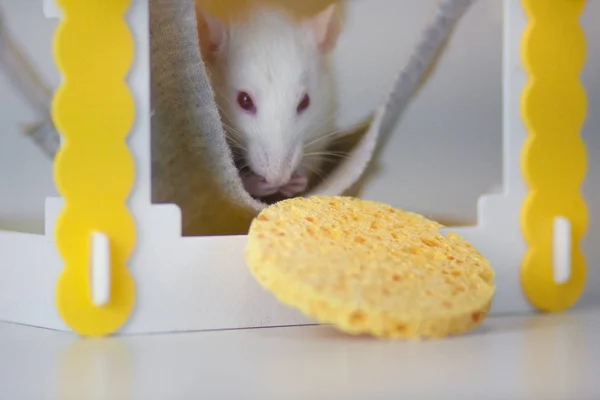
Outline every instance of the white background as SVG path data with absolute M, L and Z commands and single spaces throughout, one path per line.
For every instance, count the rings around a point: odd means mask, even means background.
M 500 0 L 480 0 L 463 20 L 437 70 L 401 121 L 383 161 L 383 170 L 367 187 L 364 196 L 429 215 L 467 222 L 474 222 L 476 198 L 501 180 L 501 51 L 502 41 Z M 349 23 L 335 55 L 339 76 L 342 107 L 341 124 L 351 124 L 365 117 L 381 99 L 397 71 L 405 62 L 424 25 L 431 16 L 435 0 L 354 0 L 349 11 Z M 22 135 L 21 126 L 38 120 L 24 101 L 0 71 L 0 228 L 36 232 L 43 231 L 44 197 L 54 194 L 51 162 Z M 588 63 L 583 75 L 589 98 L 589 116 L 583 134 L 587 143 L 589 173 L 584 188 L 589 207 L 591 225 L 585 244 L 590 270 L 589 288 L 600 286 L 600 223 L 597 215 L 600 211 L 600 61 L 600 1 L 590 0 L 582 21 L 588 36 Z M 0 0 L 10 31 L 53 88 L 59 83 L 59 75 L 52 61 L 52 36 L 56 21 L 44 19 L 41 0 Z

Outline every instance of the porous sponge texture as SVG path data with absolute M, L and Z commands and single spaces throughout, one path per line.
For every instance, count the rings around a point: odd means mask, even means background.
M 252 273 L 260 283 L 281 301 L 324 323 L 331 323 L 348 334 L 368 334 L 385 338 L 439 338 L 469 331 L 481 323 L 489 310 L 495 290 L 493 268 L 483 255 L 461 237 L 451 232 L 446 236 L 438 231 L 443 226 L 420 215 L 395 209 L 385 204 L 348 197 L 320 197 L 296 198 L 280 202 L 262 211 L 251 224 L 246 251 L 246 259 Z

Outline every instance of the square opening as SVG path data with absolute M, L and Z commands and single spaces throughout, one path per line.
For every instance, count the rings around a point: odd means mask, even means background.
M 357 185 L 346 193 L 372 200 L 383 201 L 394 206 L 421 213 L 449 226 L 476 224 L 477 201 L 480 196 L 493 190 L 498 191 L 501 183 L 502 131 L 502 7 L 497 4 L 479 3 L 474 4 L 458 25 L 423 83 L 394 127 L 389 142 L 379 158 L 372 163 Z M 438 2 L 433 0 L 420 2 L 389 0 L 364 1 L 349 0 L 340 2 L 342 26 L 336 45 L 329 56 L 334 83 L 334 96 L 338 101 L 334 130 L 345 130 L 363 123 L 377 107 L 390 89 L 398 72 L 406 65 Z M 256 10 L 251 1 L 226 1 L 216 2 L 197 0 L 197 7 L 223 23 Z M 298 2 L 272 0 L 268 2 L 300 17 L 311 17 L 333 2 L 328 0 Z M 182 168 L 179 175 L 165 174 L 161 177 L 157 160 L 157 143 L 164 143 L 161 133 L 153 130 L 153 184 L 173 176 L 179 183 L 183 173 L 192 182 L 207 171 L 194 168 Z M 231 114 L 245 112 L 232 106 L 224 112 L 222 101 L 218 106 L 227 127 L 234 131 L 231 147 L 248 147 L 249 130 L 234 122 Z M 153 201 L 157 203 L 176 203 L 182 207 L 183 219 L 195 207 L 188 192 L 180 202 L 174 195 L 153 192 Z M 217 97 L 233 85 L 230 81 L 208 78 Z M 182 102 L 176 112 L 166 117 L 174 121 L 191 118 L 184 107 L 196 105 Z M 210 60 L 204 60 L 210 73 L 216 69 L 233 68 L 244 71 L 240 65 L 212 65 Z M 342 159 L 348 155 L 337 151 L 325 150 L 330 159 Z M 190 157 L 190 145 L 175 150 Z M 189 84 L 166 79 L 164 86 Z M 245 233 L 243 223 L 230 233 Z M 230 104 L 237 101 L 229 92 L 225 96 Z M 211 155 L 220 162 L 225 154 Z M 211 195 L 209 187 L 199 196 Z M 184 235 L 197 236 L 193 231 L 186 233 L 184 227 Z M 249 164 L 245 159 L 236 166 Z M 237 149 L 242 154 L 249 150 Z
M 0 230 L 42 234 L 44 230 L 44 217 L 45 199 L 50 196 L 56 196 L 57 192 L 53 180 L 52 156 L 46 152 L 45 148 L 53 149 L 57 136 L 48 115 L 54 89 L 59 85 L 60 77 L 52 56 L 52 40 L 58 21 L 45 18 L 41 6 L 38 2 L 4 2 L 0 10 L 0 129 L 2 133 L 0 139 Z M 39 147 L 35 142 L 39 139 Z

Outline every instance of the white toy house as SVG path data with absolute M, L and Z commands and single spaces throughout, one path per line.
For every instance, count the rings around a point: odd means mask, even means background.
M 85 336 L 289 325 L 312 323 L 297 312 L 282 306 L 256 283 L 247 270 L 243 256 L 245 236 L 181 237 L 181 211 L 176 205 L 155 205 L 151 201 L 149 0 L 57 0 L 63 18 L 55 36 L 55 58 L 65 80 L 55 96 L 53 118 L 64 139 L 55 163 L 55 180 L 62 197 L 49 199 L 46 204 L 46 231 L 44 236 L 0 231 L 0 320 L 62 330 L 73 330 Z M 480 198 L 477 225 L 454 229 L 481 250 L 496 268 L 497 293 L 491 313 L 522 312 L 534 309 L 557 311 L 572 307 L 583 291 L 586 274 L 585 258 L 579 246 L 587 226 L 587 208 L 579 189 L 586 172 L 585 146 L 579 134 L 586 114 L 586 96 L 578 77 L 585 59 L 585 39 L 577 20 L 586 0 L 504 0 L 503 133 L 503 192 Z

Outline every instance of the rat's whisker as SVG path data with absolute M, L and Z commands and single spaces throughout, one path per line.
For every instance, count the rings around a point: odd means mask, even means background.
M 225 115 L 224 110 L 223 113 L 221 120 L 221 124 L 226 127 L 228 128 L 235 133 L 239 135 L 241 135 L 241 133 L 234 128 L 229 120 Z M 221 109 L 220 106 L 219 109 Z
M 243 144 L 238 142 L 237 142 L 230 137 L 227 137 L 226 139 L 229 145 L 233 148 L 235 154 L 235 149 L 247 152 L 247 150 Z
M 306 153 L 303 155 L 308 156 L 323 156 L 327 155 L 340 156 L 347 156 L 350 154 L 346 152 L 324 151 L 321 152 L 312 152 Z
M 225 123 L 221 123 L 227 132 L 239 139 L 243 139 L 243 137 L 241 133 L 237 132 L 234 128 L 229 125 Z
M 217 104 L 218 109 L 220 110 L 221 118 L 221 124 L 231 141 L 237 146 L 245 150 L 244 143 L 244 139 L 242 133 L 232 126 L 231 122 L 227 117 L 225 110 L 221 106 Z
M 252 171 L 246 169 L 248 166 L 248 164 L 246 164 L 239 168 L 240 173 L 244 176 L 246 176 L 252 173 Z
M 305 164 L 301 164 L 301 167 L 305 168 L 310 171 L 314 173 L 319 179 L 324 180 L 325 178 L 322 171 L 320 172 L 316 169 L 310 166 Z
M 329 133 L 323 136 L 317 138 L 305 144 L 304 147 L 305 149 L 320 142 L 336 136 L 347 132 L 347 131 L 348 130 L 345 129 L 341 130 L 337 130 Z
M 322 155 L 324 156 L 319 156 L 326 160 L 332 161 L 335 160 L 347 160 L 351 158 L 347 156 L 342 156 L 326 155 Z
M 331 161 L 336 160 L 346 160 L 350 159 L 349 155 L 347 154 L 330 154 L 324 153 L 322 154 L 310 154 L 304 155 L 308 158 L 315 159 L 322 159 Z
M 240 143 L 244 144 L 245 142 L 244 138 L 243 137 L 240 133 L 236 132 L 235 129 L 234 129 L 226 124 L 222 124 L 226 132 L 227 136 L 236 140 Z
M 243 151 L 246 151 L 245 147 L 242 145 L 229 139 L 228 142 L 229 145 L 235 149 Z
M 316 142 L 316 141 L 323 140 L 332 136 L 342 133 L 352 133 L 355 129 L 364 125 L 364 121 L 356 123 L 346 127 L 340 128 L 328 133 L 329 136 L 318 136 L 313 139 L 314 134 L 320 132 L 327 127 L 331 120 L 335 118 L 336 115 L 327 117 L 322 120 L 318 120 L 314 123 L 307 126 L 305 131 L 311 130 L 313 134 L 308 135 L 307 139 L 312 139 Z M 304 136 L 306 136 L 306 132 L 304 132 Z
M 240 136 L 226 129 L 226 136 L 237 141 L 238 142 L 242 144 L 245 144 L 245 140 Z
M 218 96 L 214 96 L 216 97 L 220 97 L 221 98 L 230 105 L 232 104 L 229 98 L 228 97 L 218 86 L 214 85 L 212 87 L 214 91 Z
M 300 132 L 301 136 L 305 136 L 308 138 L 310 138 L 327 128 L 330 123 L 337 117 L 334 115 L 323 114 L 323 118 L 315 118 L 312 122 L 308 124 L 303 127 Z
M 225 124 L 232 122 L 228 120 L 227 116 L 228 114 L 221 104 L 220 106 L 219 101 L 216 101 L 216 105 L 219 111 L 220 111 L 222 123 Z M 220 99 L 224 100 L 229 106 L 233 106 L 232 102 L 228 99 L 228 97 L 216 86 L 212 88 L 214 89 L 216 93 L 220 95 L 219 98 Z M 235 130 L 230 124 L 228 124 L 229 128 L 234 131 L 236 133 L 241 135 L 239 131 Z

